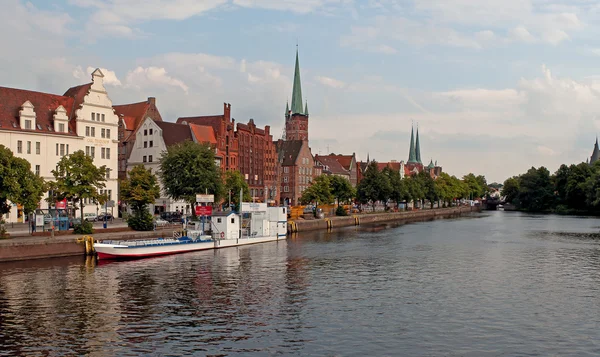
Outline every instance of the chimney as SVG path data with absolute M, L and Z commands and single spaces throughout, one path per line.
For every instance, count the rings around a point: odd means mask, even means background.
M 152 105 L 156 105 L 156 101 L 155 97 L 148 97 L 148 103 Z

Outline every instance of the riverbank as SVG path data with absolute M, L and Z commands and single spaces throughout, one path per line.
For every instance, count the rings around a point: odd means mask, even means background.
M 409 222 L 430 219 L 451 217 L 474 212 L 481 212 L 481 206 L 458 206 L 460 207 L 407 211 L 401 212 L 381 213 L 354 215 L 342 217 L 334 217 L 323 219 L 316 219 L 306 220 L 300 219 L 288 222 L 287 229 L 288 233 L 293 233 L 316 230 L 333 229 L 337 227 L 345 227 L 358 225 L 392 221 Z
M 316 230 L 334 229 L 338 227 L 342 227 L 392 221 L 409 222 L 457 216 L 473 212 L 480 212 L 480 207 L 461 206 L 449 208 L 389 213 L 380 213 L 356 215 L 343 217 L 334 217 L 323 219 L 289 221 L 287 227 L 288 233 L 292 233 Z M 53 238 L 46 236 L 29 236 L 0 240 L 0 262 L 4 262 L 47 258 L 84 255 L 85 245 L 76 241 L 83 235 L 68 234 L 70 235 L 58 235 Z M 108 239 L 115 240 L 144 239 L 162 237 L 171 237 L 176 227 L 166 229 L 146 232 L 139 232 L 130 230 L 117 232 L 96 233 L 92 235 L 95 240 L 104 240 Z

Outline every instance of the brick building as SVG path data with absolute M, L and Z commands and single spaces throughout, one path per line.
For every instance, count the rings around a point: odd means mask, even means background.
M 301 140 L 280 140 L 275 143 L 278 154 L 280 165 L 280 204 L 287 205 L 299 205 L 302 194 L 310 185 L 314 177 L 321 175 L 323 167 L 316 165 L 307 141 Z
M 256 201 L 274 204 L 277 199 L 277 188 L 276 181 L 278 165 L 277 155 L 270 130 L 270 126 L 266 126 L 262 129 L 256 126 L 253 119 L 250 119 L 248 124 L 238 123 L 235 135 L 239 145 L 239 158 L 238 169 L 245 178 L 250 188 L 251 197 Z
M 213 128 L 215 137 L 217 142 L 216 147 L 216 155 L 221 161 L 221 167 L 223 171 L 237 170 L 239 162 L 239 144 L 235 132 L 235 119 L 231 119 L 231 104 L 224 103 L 224 113 L 220 115 L 185 117 L 178 117 L 177 124 L 195 124 L 203 126 L 210 126 Z

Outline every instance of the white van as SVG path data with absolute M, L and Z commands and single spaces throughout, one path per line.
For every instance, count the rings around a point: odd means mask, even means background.
M 98 218 L 96 213 L 84 213 L 84 220 L 89 222 L 92 221 L 94 222 L 97 221 Z

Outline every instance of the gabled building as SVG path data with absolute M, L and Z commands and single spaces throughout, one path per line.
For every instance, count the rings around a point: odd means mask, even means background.
M 321 175 L 323 168 L 316 165 L 309 147 L 307 141 L 301 140 L 278 140 L 275 144 L 279 156 L 280 168 L 280 204 L 293 206 L 300 204 L 300 199 L 302 192 L 310 186 L 314 177 Z
M 137 130 L 145 119 L 149 118 L 155 121 L 162 122 L 162 118 L 156 104 L 156 99 L 150 96 L 146 101 L 135 103 L 112 106 L 119 119 L 118 135 L 119 145 L 118 160 L 119 164 L 118 176 L 120 180 L 126 179 L 127 171 L 127 161 L 131 155 L 131 151 Z
M 205 126 L 212 126 L 216 141 L 216 155 L 221 158 L 221 167 L 223 172 L 230 170 L 237 170 L 239 162 L 239 144 L 235 132 L 235 119 L 231 119 L 231 104 L 224 103 L 224 113 L 221 115 L 197 116 L 191 117 L 180 117 L 177 121 L 178 124 L 195 124 Z
M 337 155 L 333 154 L 328 155 L 315 155 L 314 160 L 317 167 L 321 168 L 323 174 L 339 176 L 344 178 L 350 181 L 350 171 L 345 168 L 339 161 Z
M 47 180 L 53 180 L 52 171 L 63 156 L 81 150 L 92 157 L 95 166 L 107 166 L 107 175 L 106 188 L 99 193 L 106 195 L 109 202 L 109 207 L 113 206 L 118 194 L 117 179 L 118 118 L 114 113 L 111 101 L 103 84 L 104 74 L 97 68 L 91 75 L 92 82 L 68 89 L 63 95 L 51 94 L 19 89 L 0 87 L 0 143 L 8 148 L 18 157 L 23 158 L 30 162 L 32 171 Z M 21 207 L 15 206 L 6 218 L 8 222 L 19 222 L 25 219 Z M 84 202 L 84 213 L 96 213 L 103 208 L 92 202 Z M 45 209 L 55 207 L 54 203 L 47 204 L 45 196 L 39 204 L 39 208 Z M 79 215 L 79 210 L 75 211 L 71 206 L 72 214 Z

